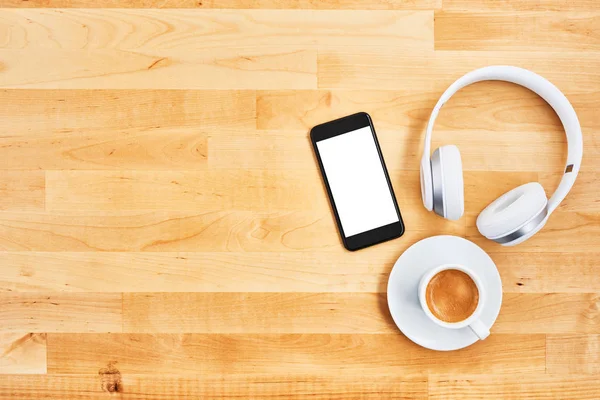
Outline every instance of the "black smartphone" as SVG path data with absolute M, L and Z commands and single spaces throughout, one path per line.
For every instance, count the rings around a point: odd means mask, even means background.
M 404 233 L 405 228 L 380 148 L 371 118 L 367 113 L 362 112 L 316 126 L 310 131 L 310 136 L 343 243 L 346 249 L 353 251 L 399 237 Z

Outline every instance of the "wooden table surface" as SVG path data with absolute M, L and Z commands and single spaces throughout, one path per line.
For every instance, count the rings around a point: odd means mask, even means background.
M 2 0 L 0 12 L 0 399 L 195 399 L 200 398 L 437 399 L 600 399 L 600 2 L 593 0 L 481 0 Z M 457 144 L 463 154 L 466 216 L 452 223 L 427 212 L 421 204 L 418 171 L 426 119 L 439 96 L 450 83 L 471 69 L 492 64 L 510 64 L 532 69 L 554 82 L 574 104 L 584 131 L 584 157 L 580 175 L 571 193 L 539 234 L 520 246 L 506 249 L 481 237 L 474 224 L 478 211 L 506 190 L 529 181 L 541 181 L 549 195 L 557 186 L 566 156 L 566 140 L 556 114 L 535 94 L 510 84 L 489 81 L 465 89 L 450 101 L 438 118 L 433 145 Z M 394 262 L 405 249 L 424 237 L 448 233 L 468 238 L 486 250 L 497 264 L 503 281 L 504 303 L 490 338 L 466 349 L 447 353 L 429 351 L 410 342 L 394 325 L 386 304 L 386 283 Z M 352 254 L 342 248 L 308 138 L 309 127 L 359 110 L 372 115 L 408 231 L 402 238 Z

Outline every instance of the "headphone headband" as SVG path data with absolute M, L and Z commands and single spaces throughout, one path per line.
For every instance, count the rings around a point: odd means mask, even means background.
M 581 127 L 574 109 L 569 101 L 561 91 L 553 84 L 538 74 L 522 68 L 510 66 L 489 66 L 472 71 L 455 81 L 441 96 L 431 114 L 426 131 L 424 151 L 421 165 L 427 167 L 430 163 L 431 141 L 432 132 L 435 121 L 442 106 L 459 90 L 471 84 L 482 81 L 493 80 L 510 82 L 524 87 L 534 92 L 546 101 L 554 110 L 560 119 L 566 134 L 568 149 L 567 161 L 562 179 L 557 189 L 550 198 L 548 202 L 548 214 L 552 213 L 567 195 L 574 183 L 580 168 L 582 157 L 583 147 Z

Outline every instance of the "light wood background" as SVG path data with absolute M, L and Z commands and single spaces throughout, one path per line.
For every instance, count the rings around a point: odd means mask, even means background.
M 2 0 L 0 16 L 0 399 L 194 399 L 198 398 L 433 399 L 600 399 L 600 2 L 593 0 L 313 0 Z M 547 77 L 566 93 L 578 113 L 584 132 L 584 161 L 577 184 L 541 233 L 517 248 L 503 248 L 480 237 L 474 223 L 478 212 L 504 191 L 525 182 L 540 180 L 549 194 L 557 187 L 567 150 L 561 125 L 549 106 L 529 91 L 504 83 L 483 83 L 467 88 L 450 101 L 438 119 L 433 147 L 451 142 L 460 146 L 465 170 L 466 217 L 453 223 L 425 211 L 420 200 L 418 165 L 426 120 L 439 95 L 452 81 L 470 69 L 491 64 L 510 64 L 529 68 Z M 388 312 L 385 291 L 389 273 L 396 258 L 415 241 L 436 234 L 455 234 L 472 240 L 492 255 L 503 278 L 504 304 L 489 339 L 458 352 L 438 353 L 418 347 L 398 332 Z M 372 114 L 407 228 L 405 237 L 355 253 L 343 251 L 308 139 L 312 125 L 358 111 Z

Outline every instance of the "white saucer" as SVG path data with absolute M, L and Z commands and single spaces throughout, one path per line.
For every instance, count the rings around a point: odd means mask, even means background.
M 499 313 L 502 300 L 502 286 L 501 279 L 495 264 L 485 251 L 473 243 L 465 239 L 454 236 L 442 235 L 424 239 L 414 244 L 401 255 L 395 264 L 389 278 L 387 296 L 389 308 L 394 321 L 403 334 L 416 343 L 431 350 L 447 351 L 460 349 L 468 346 L 478 341 L 477 336 L 467 327 L 460 329 L 446 329 L 435 324 L 424 313 L 420 305 L 417 292 L 418 285 L 421 278 L 426 271 L 441 264 L 456 263 L 469 267 L 480 276 L 487 290 L 487 297 L 481 320 L 488 328 L 493 325 Z

